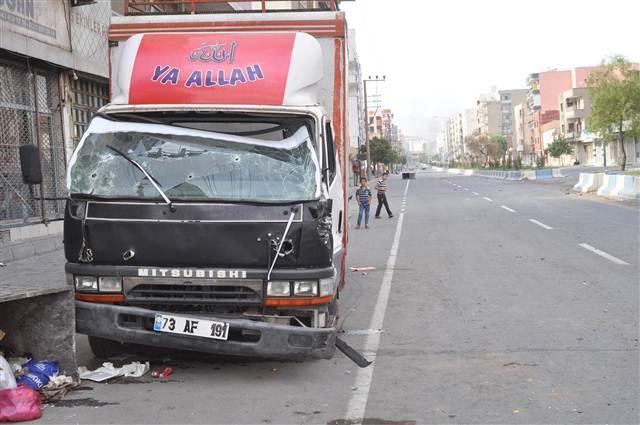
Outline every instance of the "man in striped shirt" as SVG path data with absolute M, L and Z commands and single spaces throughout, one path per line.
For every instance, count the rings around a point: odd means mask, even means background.
M 390 218 L 394 217 L 389 207 L 388 202 L 386 197 L 386 193 L 388 189 L 387 186 L 386 181 L 388 178 L 389 174 L 388 172 L 384 172 L 381 179 L 377 181 L 375 188 L 377 191 L 378 204 L 375 216 L 375 218 L 380 218 L 380 213 L 383 205 L 384 205 L 388 215 Z
M 369 228 L 368 224 L 369 220 L 370 203 L 371 203 L 372 194 L 371 190 L 367 186 L 367 179 L 363 176 L 360 180 L 360 186 L 356 192 L 356 201 L 359 207 L 359 211 L 358 216 L 356 229 L 360 228 L 362 221 L 363 215 L 364 213 L 365 224 L 365 228 Z

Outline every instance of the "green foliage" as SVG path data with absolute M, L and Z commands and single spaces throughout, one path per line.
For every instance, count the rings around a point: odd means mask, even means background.
M 513 162 L 511 157 L 510 155 L 507 159 L 506 164 L 506 169 L 512 169 L 514 165 L 513 166 Z
M 375 137 L 369 141 L 369 145 L 371 150 L 371 160 L 373 164 L 379 163 L 383 163 L 388 164 L 392 163 L 394 158 L 394 153 L 390 143 L 386 139 L 382 138 Z
M 574 151 L 571 146 L 564 138 L 565 137 L 560 136 L 560 137 L 555 138 L 553 142 L 548 146 L 548 150 L 550 155 L 555 158 L 559 158 L 563 155 L 570 154 Z
M 392 157 L 390 163 L 395 164 L 405 164 L 407 163 L 407 159 L 406 155 L 401 149 L 397 148 L 393 148 L 392 151 Z
M 625 132 L 632 137 L 640 137 L 640 71 L 634 69 L 628 61 L 622 56 L 614 56 L 598 70 L 591 73 L 588 80 L 592 102 L 592 113 L 588 121 L 590 129 L 600 134 L 605 141 L 611 141 L 618 140 L 622 152 L 623 170 L 626 159 L 626 152 L 623 141 Z
M 475 132 L 466 138 L 465 141 L 470 154 L 474 157 L 474 160 L 482 160 L 485 167 L 488 166 L 495 168 L 499 167 L 506 154 L 508 147 L 506 139 L 501 135 L 495 135 L 489 136 Z
M 357 158 L 361 161 L 366 161 L 367 157 L 367 148 L 366 144 L 363 144 L 359 146 L 359 148 Z
M 519 157 L 515 159 L 514 163 L 514 167 L 516 170 L 520 170 L 522 167 L 522 159 Z
M 489 138 L 488 151 L 488 155 L 494 159 L 494 161 L 498 161 L 505 157 L 508 147 L 506 139 L 501 135 L 493 135 Z

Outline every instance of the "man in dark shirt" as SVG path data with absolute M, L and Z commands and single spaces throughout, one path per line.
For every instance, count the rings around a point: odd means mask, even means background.
M 380 214 L 382 206 L 384 205 L 388 215 L 392 219 L 393 215 L 389 207 L 388 202 L 386 197 L 386 193 L 388 189 L 387 186 L 386 181 L 389 175 L 388 172 L 384 172 L 381 179 L 377 181 L 375 188 L 377 191 L 378 204 L 375 216 L 375 218 L 380 218 Z
M 356 200 L 359 207 L 359 211 L 358 216 L 356 229 L 360 228 L 362 221 L 362 217 L 364 213 L 365 224 L 365 228 L 369 228 L 368 224 L 369 220 L 370 203 L 371 203 L 372 194 L 371 190 L 367 186 L 367 179 L 363 176 L 360 180 L 360 186 L 356 192 Z

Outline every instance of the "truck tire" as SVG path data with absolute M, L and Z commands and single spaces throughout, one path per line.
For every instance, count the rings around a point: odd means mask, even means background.
M 121 343 L 116 341 L 93 336 L 88 336 L 89 345 L 95 357 L 105 359 L 110 357 L 121 353 L 125 350 L 125 346 Z

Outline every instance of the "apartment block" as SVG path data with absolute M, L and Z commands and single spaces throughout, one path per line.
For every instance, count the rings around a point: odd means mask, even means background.
M 515 152 L 516 148 L 514 139 L 514 135 L 516 124 L 514 107 L 525 101 L 528 90 L 526 89 L 513 89 L 511 90 L 500 90 L 498 93 L 500 101 L 501 121 L 501 134 L 506 140 L 510 148 Z
M 500 100 L 497 92 L 494 88 L 490 94 L 483 94 L 479 96 L 476 102 L 476 114 L 477 122 L 476 126 L 481 134 L 486 135 L 494 135 L 501 134 L 502 129 L 502 125 L 501 121 L 502 117 Z

